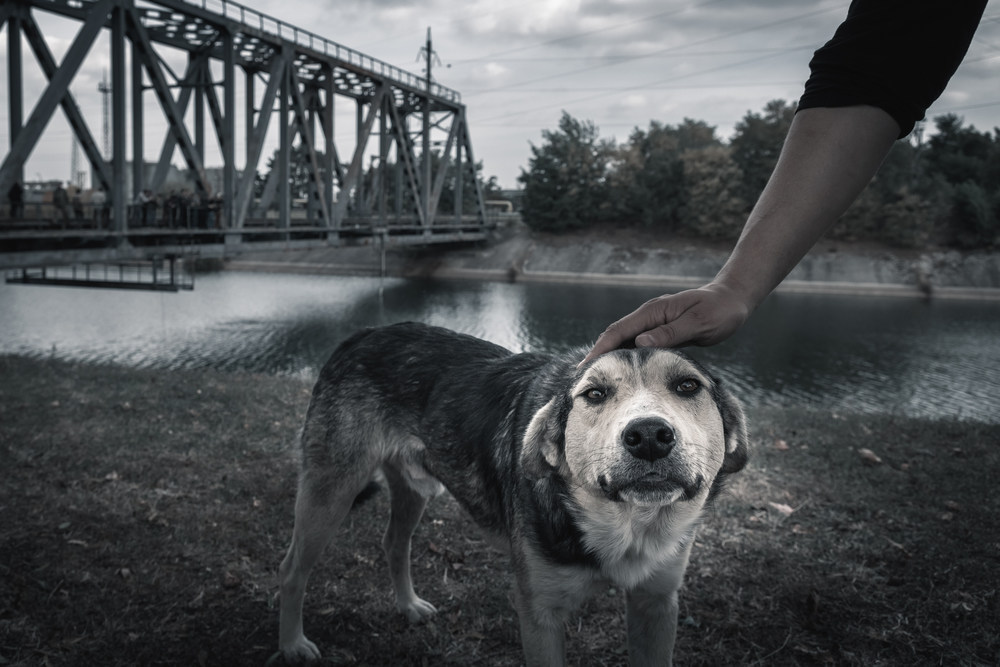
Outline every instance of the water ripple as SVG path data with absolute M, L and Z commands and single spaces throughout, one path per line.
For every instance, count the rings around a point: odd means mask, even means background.
M 606 325 L 656 293 L 641 288 L 389 280 L 227 273 L 200 278 L 196 292 L 173 295 L 0 285 L 0 352 L 156 368 L 241 370 L 313 378 L 338 342 L 359 328 L 412 319 L 444 326 L 487 339 L 513 350 L 564 352 L 588 346 Z M 748 405 L 809 406 L 835 411 L 1000 421 L 1000 310 L 993 303 L 923 303 L 901 299 L 887 299 L 783 295 L 768 300 L 736 337 L 719 346 L 689 352 L 713 368 Z

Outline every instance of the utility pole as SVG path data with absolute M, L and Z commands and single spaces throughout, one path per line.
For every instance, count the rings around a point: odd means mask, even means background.
M 105 70 L 102 80 L 98 85 L 98 90 L 102 97 L 102 118 L 103 142 L 102 151 L 105 161 L 110 160 L 111 153 L 110 138 L 110 98 L 112 89 L 107 80 L 107 73 Z
M 421 54 L 425 56 L 426 92 L 426 99 L 423 111 L 422 138 L 423 167 L 422 190 L 422 206 L 424 215 L 425 233 L 430 234 L 431 213 L 430 208 L 431 182 L 431 144 L 430 140 L 431 124 L 432 65 L 435 55 L 432 47 L 431 28 L 427 27 L 427 33 L 426 44 Z
M 72 184 L 82 188 L 83 183 L 81 181 L 79 167 L 79 146 L 75 135 L 71 137 L 71 154 L 70 177 L 70 181 Z
M 910 142 L 914 149 L 910 172 L 910 182 L 911 186 L 916 187 L 921 171 L 921 163 L 924 152 L 923 138 L 925 126 L 925 122 L 921 120 L 916 123 L 910 137 Z

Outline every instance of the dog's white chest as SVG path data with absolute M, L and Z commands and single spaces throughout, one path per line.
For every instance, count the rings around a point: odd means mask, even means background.
M 629 508 L 593 513 L 587 518 L 581 518 L 581 527 L 587 547 L 598 555 L 603 574 L 619 586 L 630 589 L 665 569 L 675 569 L 683 573 L 694 536 L 697 514 L 691 515 L 683 509 L 671 508 Z

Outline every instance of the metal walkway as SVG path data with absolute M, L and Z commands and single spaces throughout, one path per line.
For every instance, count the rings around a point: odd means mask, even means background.
M 48 191 L 28 191 L 20 211 L 4 205 L 0 218 L 0 268 L 182 256 L 225 256 L 253 250 L 365 243 L 429 244 L 482 239 L 489 227 L 461 95 L 430 80 L 432 46 L 427 31 L 427 75 L 420 77 L 239 4 L 220 0 L 5 0 L 0 7 L 0 26 L 7 34 L 9 149 L 0 166 L 0 202 L 15 183 L 24 184 L 24 165 L 57 109 L 62 109 L 90 169 L 93 187 L 76 194 L 80 206 Z M 103 153 L 70 87 L 97 44 L 109 48 L 110 84 L 101 86 L 107 105 L 103 119 L 108 154 Z M 53 17 L 76 26 L 76 33 L 60 63 L 56 61 L 42 25 Z M 25 116 L 24 60 L 29 48 L 48 83 Z M 166 130 L 162 143 L 147 146 L 147 126 Z M 335 141 L 335 124 L 351 123 L 351 141 Z M 179 154 L 185 167 L 179 171 L 171 162 Z M 184 200 L 168 209 L 179 188 Z M 222 163 L 220 168 L 206 168 L 206 158 Z
M 33 269 L 24 268 L 14 271 L 8 270 L 5 282 L 16 284 L 125 289 L 168 292 L 194 289 L 194 274 L 186 269 L 176 256 L 153 260 L 137 262 L 119 262 L 113 265 L 88 263 L 81 266 L 75 265 L 37 268 Z

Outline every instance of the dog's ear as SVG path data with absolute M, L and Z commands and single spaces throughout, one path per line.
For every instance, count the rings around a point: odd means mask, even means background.
M 749 455 L 749 441 L 747 423 L 743 408 L 739 400 L 716 381 L 714 396 L 722 417 L 725 442 L 725 455 L 722 468 L 720 472 L 726 474 L 738 472 L 746 465 Z
M 522 472 L 528 479 L 539 479 L 552 469 L 559 467 L 563 446 L 563 432 L 560 406 L 561 402 L 558 396 L 550 400 L 532 416 L 525 433 L 521 449 L 520 462 Z

